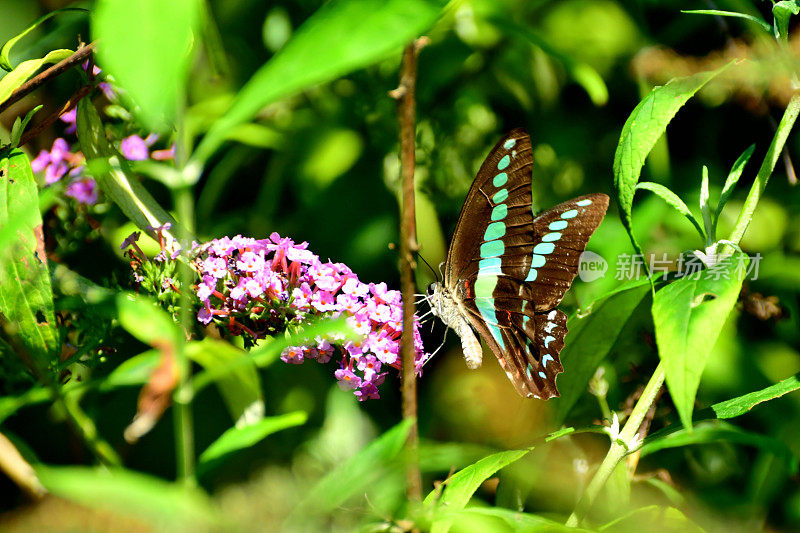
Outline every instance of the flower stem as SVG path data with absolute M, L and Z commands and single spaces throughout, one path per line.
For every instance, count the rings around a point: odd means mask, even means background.
M 658 365 L 633 409 L 618 437 L 611 445 L 609 451 L 593 477 L 566 523 L 570 527 L 577 527 L 583 519 L 613 472 L 626 454 L 630 452 L 627 445 L 636 435 L 647 413 L 657 397 L 665 378 L 663 362 Z
M 790 100 L 767 152 L 746 199 L 730 237 L 731 242 L 738 244 L 746 231 L 751 220 L 756 207 L 778 160 L 781 156 L 787 138 L 800 112 L 800 93 L 795 93 Z
M 413 421 L 406 445 L 407 453 L 406 479 L 408 499 L 413 502 L 421 501 L 422 493 L 421 476 L 418 463 L 417 386 L 415 362 L 414 329 L 414 296 L 416 289 L 414 272 L 415 262 L 414 255 L 418 248 L 416 229 L 414 176 L 415 172 L 415 96 L 418 43 L 422 40 L 407 45 L 403 53 L 399 87 L 389 94 L 397 100 L 400 129 L 400 148 L 402 191 L 402 209 L 400 231 L 400 262 L 403 309 L 403 334 L 401 340 L 402 368 L 402 417 Z

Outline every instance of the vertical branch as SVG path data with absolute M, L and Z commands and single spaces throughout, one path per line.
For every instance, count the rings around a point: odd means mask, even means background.
M 408 459 L 406 475 L 407 481 L 407 494 L 410 501 L 420 501 L 422 494 L 421 478 L 418 462 L 417 388 L 415 365 L 415 351 L 413 331 L 415 310 L 414 305 L 416 288 L 414 271 L 415 267 L 414 253 L 418 250 L 416 230 L 414 176 L 415 172 L 415 89 L 418 51 L 428 41 L 424 37 L 404 48 L 399 87 L 389 94 L 397 100 L 398 111 L 400 147 L 402 196 L 400 235 L 400 264 L 403 307 L 403 334 L 401 344 L 402 364 L 402 411 L 404 419 L 413 421 L 407 443 Z

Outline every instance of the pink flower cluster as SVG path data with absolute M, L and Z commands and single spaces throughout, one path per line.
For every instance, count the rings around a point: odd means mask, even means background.
M 194 264 L 202 278 L 195 291 L 202 306 L 196 318 L 204 324 L 215 323 L 236 335 L 245 335 L 250 341 L 294 329 L 313 318 L 345 316 L 347 322 L 359 336 L 358 340 L 347 340 L 343 337 L 318 338 L 301 346 L 289 346 L 280 357 L 286 363 L 299 364 L 309 359 L 322 363 L 341 358 L 335 374 L 341 388 L 352 390 L 360 401 L 379 397 L 378 386 L 384 381 L 388 367 L 400 368 L 399 343 L 403 328 L 401 295 L 399 291 L 388 289 L 385 283 L 362 283 L 349 267 L 341 263 L 323 262 L 307 248 L 309 243 L 296 243 L 273 232 L 269 239 L 259 240 L 238 236 L 231 238 L 225 237 L 207 243 Z M 426 358 L 416 320 L 413 333 L 416 352 L 415 363 L 419 374 Z

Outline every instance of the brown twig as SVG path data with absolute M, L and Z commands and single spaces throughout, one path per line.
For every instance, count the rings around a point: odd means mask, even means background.
M 92 85 L 85 85 L 78 89 L 62 107 L 57 111 L 48 116 L 34 127 L 23 135 L 18 146 L 22 146 L 26 144 L 55 122 L 60 117 L 75 107 L 79 101 L 90 93 L 92 89 Z
M 420 48 L 428 43 L 424 36 L 406 47 L 403 54 L 399 87 L 389 94 L 397 100 L 398 109 L 402 189 L 402 210 L 400 232 L 400 264 L 403 305 L 403 335 L 401 344 L 403 368 L 402 395 L 402 411 L 404 420 L 413 420 L 407 443 L 408 461 L 406 473 L 407 483 L 407 496 L 411 502 L 421 502 L 422 492 L 421 477 L 418 460 L 417 389 L 414 338 L 413 333 L 415 309 L 414 305 L 416 288 L 414 275 L 415 263 L 414 255 L 418 248 L 416 230 L 414 173 L 415 175 L 415 94 L 417 63 L 417 54 Z
M 639 442 L 643 442 L 655 415 L 658 400 L 665 390 L 662 384 L 662 386 L 657 393 L 654 401 L 650 407 L 638 431 L 638 438 Z M 641 455 L 641 448 L 627 456 L 626 460 L 629 476 L 629 478 L 633 478 L 635 472 Z
M 43 84 L 79 63 L 87 59 L 95 48 L 94 42 L 80 48 L 73 54 L 42 72 L 21 85 L 17 89 L 13 91 L 9 98 L 0 104 L 0 114 Z

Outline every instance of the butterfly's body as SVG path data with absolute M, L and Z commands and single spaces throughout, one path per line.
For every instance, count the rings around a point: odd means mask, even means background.
M 566 334 L 566 315 L 555 309 L 577 273 L 578 260 L 589 238 L 604 216 L 609 198 L 602 194 L 587 195 L 556 206 L 534 218 L 532 208 L 531 183 L 532 150 L 527 133 L 517 128 L 496 145 L 483 164 L 465 200 L 448 253 L 443 282 L 433 284 L 429 299 L 433 312 L 459 335 L 467 364 L 471 369 L 480 366 L 482 355 L 480 344 L 473 331 L 473 327 L 489 346 L 519 393 L 524 396 L 547 399 L 558 395 L 554 379 L 563 369 L 558 356 Z

